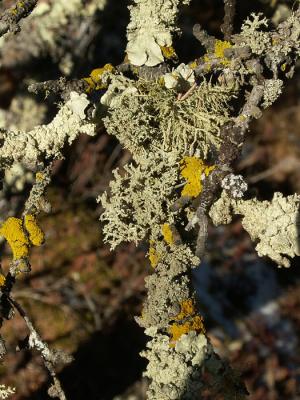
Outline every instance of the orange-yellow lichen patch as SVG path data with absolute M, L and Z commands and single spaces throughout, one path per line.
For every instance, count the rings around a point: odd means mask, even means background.
M 174 347 L 177 341 L 182 335 L 187 333 L 191 331 L 195 331 L 198 333 L 205 332 L 202 316 L 196 315 L 196 310 L 192 299 L 185 299 L 181 304 L 181 310 L 179 314 L 174 318 L 175 322 L 170 325 L 168 331 L 171 336 L 170 341 L 170 347 Z
M 168 59 L 175 58 L 177 57 L 176 53 L 173 47 L 171 46 L 161 46 L 161 50 L 164 57 Z
M 89 92 L 93 90 L 98 90 L 107 88 L 105 87 L 107 86 L 102 83 L 102 75 L 106 72 L 113 72 L 115 69 L 112 64 L 105 64 L 103 67 L 94 69 L 91 73 L 89 77 L 83 78 L 89 86 L 87 90 Z
M 187 317 L 188 316 L 193 315 L 195 314 L 195 310 L 194 303 L 192 299 L 186 299 L 188 300 L 184 300 L 181 304 L 181 312 L 174 318 L 177 320 L 181 320 Z
M 203 185 L 202 184 L 202 175 L 208 176 L 210 172 L 214 170 L 216 166 L 208 166 L 204 164 L 203 160 L 199 159 L 195 157 L 190 157 L 186 156 L 181 162 L 181 176 L 187 180 L 187 182 L 182 189 L 181 196 L 197 197 L 201 193 Z
M 44 243 L 45 238 L 44 233 L 40 227 L 38 225 L 36 219 L 33 215 L 29 214 L 26 214 L 24 220 L 24 225 L 28 233 L 31 243 L 36 246 L 39 246 Z
M 3 287 L 5 284 L 6 280 L 5 276 L 1 273 L 0 274 L 0 287 Z
M 149 254 L 149 258 L 151 266 L 154 268 L 156 267 L 159 261 L 159 255 L 153 245 L 154 244 L 150 242 Z
M 10 246 L 12 250 L 13 255 L 13 259 L 16 260 L 24 257 L 28 257 L 29 253 L 29 247 L 30 243 L 23 229 L 22 220 L 18 218 L 13 217 L 9 217 L 2 225 L 0 229 L 0 235 L 4 236 Z
M 174 243 L 174 239 L 173 234 L 171 228 L 169 224 L 166 223 L 162 225 L 161 230 L 165 241 L 170 245 L 172 245 Z
M 195 331 L 198 333 L 205 332 L 205 330 L 202 317 L 197 315 L 197 316 L 192 317 L 191 320 L 185 322 L 181 324 L 177 323 L 173 323 L 169 328 L 169 332 L 171 336 L 170 341 L 170 347 L 174 347 L 176 343 L 177 340 L 184 334 L 186 334 L 191 331 Z

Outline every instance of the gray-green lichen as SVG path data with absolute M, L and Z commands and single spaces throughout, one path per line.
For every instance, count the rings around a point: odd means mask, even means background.
M 162 47 L 172 47 L 172 35 L 179 30 L 176 24 L 178 9 L 181 4 L 189 4 L 190 0 L 134 0 L 134 5 L 129 6 L 130 12 L 130 22 L 127 28 L 127 34 L 128 42 L 126 51 L 130 62 L 134 65 L 141 66 L 141 65 L 154 66 L 164 61 Z
M 193 331 L 183 335 L 177 342 L 175 347 L 170 347 L 169 337 L 158 332 L 157 328 L 154 327 L 146 329 L 145 333 L 153 338 L 147 344 L 148 349 L 140 354 L 150 360 L 144 375 L 150 378 L 151 382 L 147 394 L 149 399 L 154 400 L 195 400 L 200 398 L 200 391 L 203 385 L 200 378 L 203 366 L 211 351 L 211 347 L 204 334 L 198 334 Z
M 221 140 L 219 136 L 221 127 L 230 120 L 230 102 L 235 96 L 234 90 L 228 87 L 203 81 L 183 102 L 177 99 L 177 92 L 172 89 L 168 89 L 156 82 L 140 81 L 136 83 L 123 80 L 121 88 L 117 94 L 114 86 L 114 92 L 118 100 L 112 104 L 104 121 L 108 133 L 116 136 L 122 145 L 130 151 L 135 159 L 141 160 L 151 153 L 177 152 L 180 159 L 186 155 L 192 155 L 196 154 L 203 159 L 207 158 L 208 154 L 220 146 Z
M 3 138 L 4 143 L 0 149 L 0 159 L 2 166 L 9 166 L 16 162 L 20 162 L 27 167 L 34 168 L 44 157 L 49 159 L 62 158 L 61 150 L 67 141 L 70 145 L 81 132 L 90 135 L 95 135 L 95 125 L 86 121 L 85 111 L 89 104 L 86 94 L 79 94 L 71 91 L 70 98 L 60 109 L 55 117 L 49 124 L 38 126 L 27 132 L 18 131 L 4 132 Z
M 138 165 L 131 164 L 124 166 L 125 172 L 123 176 L 119 174 L 118 170 L 113 171 L 115 179 L 110 182 L 110 197 L 105 193 L 96 200 L 101 201 L 104 211 L 99 219 L 105 222 L 103 229 L 105 240 L 110 243 L 112 249 L 122 242 L 133 242 L 138 243 L 149 233 L 152 227 L 165 222 L 166 216 L 166 209 L 168 209 L 175 194 L 173 189 L 178 177 L 178 169 L 175 164 L 168 164 L 160 155 L 156 156 L 152 153 L 144 162 Z M 172 218 L 170 212 L 170 224 Z
M 279 97 L 282 92 L 283 86 L 283 81 L 279 79 L 267 79 L 265 82 L 264 87 L 264 91 L 262 107 L 266 108 L 273 104 L 278 97 Z
M 244 200 L 234 200 L 229 198 L 224 191 L 221 197 L 211 208 L 210 215 L 215 225 L 225 224 L 230 222 L 233 215 L 238 214 L 243 216 L 242 225 L 249 234 L 252 240 L 257 242 L 256 249 L 259 256 L 268 256 L 280 266 L 290 267 L 290 260 L 288 257 L 292 258 L 300 255 L 299 242 L 300 235 L 299 230 L 299 214 L 300 196 L 295 194 L 291 196 L 285 197 L 280 193 L 275 193 L 272 201 Z

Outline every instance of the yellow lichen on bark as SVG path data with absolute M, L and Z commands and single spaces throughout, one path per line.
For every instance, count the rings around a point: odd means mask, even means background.
M 107 86 L 102 83 L 102 75 L 106 72 L 113 72 L 115 69 L 112 64 L 107 63 L 103 67 L 92 70 L 89 77 L 83 78 L 89 86 L 87 91 L 89 92 L 93 90 L 98 90 L 107 88 L 105 87 Z
M 214 170 L 216 166 L 208 166 L 204 164 L 203 160 L 199 159 L 195 157 L 190 157 L 186 156 L 181 162 L 181 176 L 187 180 L 187 183 L 185 184 L 181 193 L 181 196 L 196 197 L 201 193 L 203 187 L 202 182 L 202 174 L 205 174 L 205 176 L 208 176 L 210 172 Z
M 162 53 L 164 57 L 168 59 L 175 58 L 177 56 L 174 48 L 172 47 L 174 46 L 162 46 L 160 47 L 162 52 Z
M 196 310 L 192 299 L 186 299 L 181 304 L 181 310 L 179 314 L 174 318 L 177 322 L 172 323 L 169 327 L 168 331 L 171 336 L 170 341 L 170 347 L 174 347 L 177 341 L 182 335 L 187 333 L 191 331 L 195 331 L 198 333 L 205 332 L 202 316 L 196 315 Z
M 156 250 L 153 245 L 154 244 L 150 242 L 149 254 L 149 258 L 151 266 L 154 268 L 156 267 L 159 261 L 159 256 Z
M 170 245 L 174 244 L 174 239 L 173 234 L 171 228 L 169 224 L 166 223 L 162 225 L 161 230 L 165 241 Z
M 0 274 L 0 287 L 3 287 L 5 284 L 6 280 L 5 276 L 1 273 Z
M 29 238 L 32 244 L 36 246 L 40 246 L 44 241 L 45 240 L 44 233 L 40 227 L 38 225 L 36 219 L 33 215 L 29 214 L 27 214 L 24 219 L 24 225 L 29 235 Z
M 209 53 L 204 55 L 204 60 L 206 64 L 207 62 L 207 70 L 209 70 L 211 66 L 211 64 L 210 64 L 214 59 L 218 59 L 218 60 L 222 65 L 226 66 L 230 65 L 230 60 L 225 57 L 224 52 L 227 49 L 232 47 L 231 43 L 227 41 L 217 40 L 216 39 L 214 46 L 214 51 L 213 53 Z
M 13 259 L 16 260 L 21 258 L 28 257 L 29 253 L 29 249 L 30 243 L 23 229 L 22 220 L 18 218 L 13 217 L 9 217 L 2 225 L 0 229 L 0 234 L 6 239 L 10 246 L 13 254 Z

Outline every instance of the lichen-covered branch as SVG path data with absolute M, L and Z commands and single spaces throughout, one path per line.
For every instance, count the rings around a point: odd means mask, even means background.
M 200 398 L 206 383 L 201 379 L 203 371 L 214 376 L 213 390 L 217 393 L 222 391 L 225 399 L 244 398 L 247 392 L 236 373 L 215 356 L 205 332 L 202 317 L 198 314 L 196 300 L 190 277 L 191 270 L 199 264 L 204 253 L 207 234 L 208 212 L 215 221 L 214 208 L 222 201 L 216 202 L 222 189 L 230 196 L 229 205 L 220 203 L 219 212 L 224 212 L 229 208 L 244 215 L 243 224 L 254 240 L 260 240 L 257 251 L 285 263 L 281 253 L 293 256 L 300 253 L 296 247 L 295 220 L 298 198 L 286 201 L 279 195 L 274 199 L 275 203 L 260 203 L 256 200 L 242 201 L 247 185 L 243 177 L 233 174 L 232 165 L 240 154 L 250 122 L 254 118 L 260 118 L 262 108 L 270 106 L 282 92 L 283 77 L 291 77 L 295 61 L 299 55 L 300 15 L 297 10 L 274 31 L 264 30 L 268 23 L 265 17 L 254 14 L 244 22 L 240 33 L 232 35 L 234 2 L 226 0 L 223 30 L 227 40 L 222 41 L 210 36 L 200 26 L 194 27 L 194 33 L 207 50 L 206 54 L 186 65 L 182 64 L 164 74 L 156 67 L 152 67 L 155 73 L 142 80 L 137 67 L 134 79 L 125 73 L 133 69 L 119 67 L 103 76 L 107 89 L 101 100 L 108 114 L 104 121 L 108 133 L 115 135 L 123 146 L 131 151 L 133 160 L 122 172 L 114 171 L 115 178 L 110 184 L 110 194 L 105 193 L 97 199 L 102 203 L 105 240 L 114 248 L 121 242 L 147 240 L 149 244 L 148 256 L 154 272 L 146 279 L 147 296 L 141 316 L 136 319 L 151 338 L 146 351 L 142 353 L 149 361 L 146 374 L 151 380 L 147 398 L 160 400 Z M 154 2 L 151 9 L 147 1 L 137 1 L 131 10 L 131 22 L 129 26 L 127 51 L 129 62 L 136 65 L 154 66 L 164 61 L 162 45 L 171 45 L 170 36 L 172 29 L 160 36 L 166 43 L 157 41 L 156 27 L 165 32 L 161 20 L 166 14 L 155 8 L 160 2 Z M 285 231 L 280 233 L 273 216 L 279 201 Z M 250 215 L 260 218 L 261 209 L 268 210 L 259 227 L 255 227 Z M 279 231 L 269 240 L 264 237 L 266 226 Z M 289 241 L 280 250 L 276 247 L 288 230 Z M 152 23 L 156 11 L 153 31 L 143 19 L 144 14 Z M 223 222 L 229 223 L 232 215 L 228 212 Z M 172 2 L 174 16 L 179 2 Z
M 15 5 L 10 8 L 3 13 L 0 17 L 0 36 L 4 35 L 7 31 L 15 32 L 19 32 L 20 28 L 18 24 L 21 19 L 27 17 L 33 10 L 36 5 L 38 0 L 18 0 Z

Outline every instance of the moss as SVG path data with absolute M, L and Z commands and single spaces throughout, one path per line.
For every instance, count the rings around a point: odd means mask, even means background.
M 169 224 L 165 223 L 164 225 L 163 223 L 161 230 L 164 238 L 166 242 L 170 245 L 172 245 L 174 243 L 174 239 L 173 234 L 171 228 Z
M 215 169 L 215 166 L 208 166 L 204 164 L 203 160 L 199 159 L 195 157 L 185 157 L 181 162 L 181 176 L 187 180 L 187 182 L 184 187 L 181 193 L 182 196 L 197 197 L 201 193 L 202 189 L 202 173 L 206 176 Z
M 36 219 L 33 215 L 27 214 L 24 219 L 24 225 L 29 235 L 29 238 L 32 244 L 36 246 L 41 246 L 39 245 L 43 244 L 45 239 L 44 234 L 40 227 L 38 225 Z
M 16 260 L 28 257 L 29 253 L 29 249 L 30 243 L 24 231 L 21 219 L 13 217 L 9 217 L 2 225 L 0 229 L 0 234 L 6 239 L 10 246 L 13 254 L 13 259 Z

